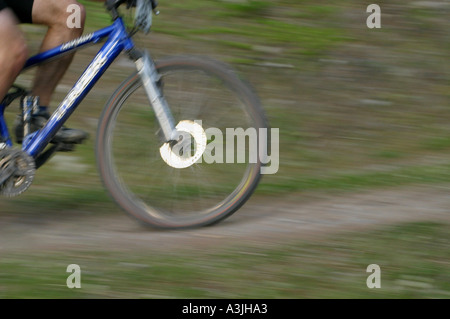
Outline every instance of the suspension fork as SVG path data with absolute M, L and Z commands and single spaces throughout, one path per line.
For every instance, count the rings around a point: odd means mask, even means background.
M 138 73 L 142 81 L 143 86 L 154 111 L 158 122 L 160 126 L 164 142 L 174 141 L 178 139 L 179 135 L 175 127 L 175 121 L 166 100 L 163 95 L 158 85 L 161 78 L 156 69 L 156 67 L 148 52 L 142 52 L 134 48 L 130 53 L 130 56 L 135 62 Z

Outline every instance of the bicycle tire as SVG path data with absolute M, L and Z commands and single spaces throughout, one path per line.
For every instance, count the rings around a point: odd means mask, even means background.
M 188 228 L 212 225 L 230 216 L 244 204 L 255 190 L 261 177 L 260 171 L 262 164 L 260 158 L 251 163 L 244 163 L 245 171 L 242 165 L 235 165 L 237 173 L 229 173 L 224 166 L 206 167 L 207 163 L 197 164 L 190 168 L 182 170 L 166 166 L 158 161 L 155 148 L 159 146 L 152 135 L 158 126 L 150 123 L 149 113 L 154 119 L 154 114 L 144 93 L 139 75 L 135 73 L 121 84 L 106 104 L 99 122 L 96 146 L 96 151 L 99 173 L 105 187 L 117 204 L 129 214 L 146 225 L 167 229 Z M 234 95 L 231 99 L 240 102 L 219 101 L 218 97 L 222 89 L 214 90 L 214 95 L 201 103 L 210 103 L 208 99 L 216 99 L 221 103 L 230 103 L 229 109 L 225 108 L 225 112 L 237 112 L 242 109 L 243 116 L 256 129 L 269 127 L 257 96 L 249 85 L 240 79 L 230 67 L 217 61 L 201 57 L 175 56 L 156 61 L 156 67 L 162 79 L 162 90 L 171 107 L 175 104 L 167 94 L 176 95 L 182 104 L 187 103 L 187 95 L 196 95 L 191 89 L 191 78 L 179 85 L 190 86 L 182 93 L 177 93 L 175 85 L 167 84 L 174 76 L 193 76 L 193 74 L 212 78 L 213 85 L 224 85 L 225 89 Z M 173 192 L 168 185 L 163 192 L 166 180 L 178 174 L 186 174 L 185 179 L 189 182 L 196 182 L 198 190 L 184 189 L 182 184 L 173 186 Z M 199 184 L 205 170 L 218 180 L 207 187 L 216 188 L 213 192 Z M 132 170 L 139 165 L 144 165 L 142 169 L 147 178 L 144 182 L 139 173 Z M 154 171 L 143 163 L 150 156 L 154 156 Z M 213 119 L 214 115 L 206 114 L 210 110 L 201 105 L 203 116 Z M 231 181 L 231 176 L 241 174 L 241 169 L 244 173 L 238 182 Z M 224 116 L 219 120 L 236 120 L 230 115 Z M 192 111 L 180 106 L 179 112 Z M 204 89 L 203 85 L 192 87 L 196 90 Z M 185 211 L 182 205 L 193 206 Z M 156 174 L 163 174 L 162 178 L 156 179 Z M 133 119 L 130 111 L 135 111 L 136 115 Z M 205 94 L 212 93 L 212 89 L 208 88 Z M 154 178 L 156 186 L 148 181 Z M 222 201 L 216 202 L 222 196 L 226 196 Z M 137 122 L 143 122 L 143 127 L 138 126 Z M 148 154 L 141 160 L 142 153 Z M 167 176 L 160 172 L 167 170 Z M 146 112 L 144 117 L 138 112 Z M 195 210 L 194 203 L 200 207 Z M 128 133 L 137 130 L 134 135 Z M 145 124 L 143 118 L 149 119 Z M 154 146 L 149 150 L 151 142 Z M 177 214 L 177 210 L 184 211 Z M 239 108 L 234 105 L 239 103 Z

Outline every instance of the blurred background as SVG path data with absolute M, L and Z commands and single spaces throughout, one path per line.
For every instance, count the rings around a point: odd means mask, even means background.
M 175 54 L 203 54 L 231 64 L 254 88 L 261 100 L 272 127 L 280 129 L 280 168 L 277 174 L 265 176 L 250 202 L 229 219 L 211 228 L 175 232 L 157 231 L 141 227 L 114 205 L 101 185 L 96 168 L 94 144 L 98 118 L 105 103 L 115 89 L 134 69 L 122 55 L 100 81 L 67 124 L 89 130 L 92 138 L 73 153 L 59 154 L 40 170 L 31 189 L 19 198 L 1 199 L 0 220 L 0 298 L 396 298 L 450 298 L 450 86 L 450 62 L 449 1 L 376 1 L 381 8 L 381 29 L 369 29 L 366 24 L 368 3 L 352 0 L 329 1 L 315 0 L 251 0 L 177 1 L 159 0 L 160 15 L 154 18 L 152 33 L 135 37 L 138 46 L 147 48 L 154 58 Z M 78 53 L 72 66 L 56 93 L 55 101 L 61 100 L 98 49 L 92 46 Z M 80 1 L 87 9 L 87 33 L 105 26 L 111 21 L 101 3 Z M 79 264 L 82 272 L 82 289 L 72 290 L 66 287 L 66 267 L 70 264 Z M 45 30 L 39 26 L 23 25 L 32 52 L 37 52 Z M 377 263 L 381 269 L 381 289 L 368 289 L 366 267 Z M 33 71 L 20 75 L 18 83 L 26 85 L 32 81 Z M 12 122 L 16 110 L 11 108 L 8 115 Z

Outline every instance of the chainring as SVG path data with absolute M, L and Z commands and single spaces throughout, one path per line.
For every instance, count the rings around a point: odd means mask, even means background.
M 8 197 L 12 197 L 20 195 L 29 188 L 34 178 L 36 169 L 34 159 L 26 153 L 20 150 L 9 148 L 0 150 L 0 195 Z

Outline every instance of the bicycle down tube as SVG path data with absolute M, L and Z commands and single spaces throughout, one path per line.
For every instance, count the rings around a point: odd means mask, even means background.
M 112 25 L 101 30 L 64 44 L 46 52 L 41 53 L 29 59 L 25 66 L 25 69 L 58 56 L 79 48 L 90 43 L 95 43 L 103 38 L 108 37 L 106 42 L 57 109 L 52 115 L 45 126 L 40 130 L 28 136 L 23 142 L 23 150 L 31 156 L 35 158 L 42 152 L 56 133 L 72 113 L 119 54 L 124 50 L 129 50 L 133 48 L 134 44 L 128 36 L 122 19 L 118 18 Z

